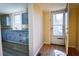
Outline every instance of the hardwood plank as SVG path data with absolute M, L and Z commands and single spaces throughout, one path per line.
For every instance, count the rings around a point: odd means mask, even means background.
M 64 46 L 54 45 L 44 44 L 43 47 L 42 47 L 37 55 L 38 56 L 56 56 L 55 50 L 56 52 L 57 50 L 57 54 L 59 51 L 60 55 L 62 54 L 60 52 L 65 53 L 65 47 Z M 59 55 L 59 54 L 57 55 L 58 57 Z
M 79 56 L 79 50 L 78 52 L 75 48 L 69 47 L 68 50 L 68 56 Z
M 3 41 L 2 45 L 3 43 L 3 55 L 6 56 L 28 56 L 29 50 L 28 51 L 28 46 L 26 45 L 20 44 L 9 42 Z

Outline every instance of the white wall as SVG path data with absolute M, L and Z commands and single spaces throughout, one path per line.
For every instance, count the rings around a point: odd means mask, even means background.
M 28 17 L 29 23 L 28 21 L 29 25 L 29 54 L 30 56 L 33 55 L 33 15 L 32 4 L 29 4 L 28 7 Z
M 38 52 L 40 48 L 43 44 L 43 41 L 42 36 L 43 36 L 42 33 L 43 35 L 42 30 L 43 30 L 42 27 L 42 12 L 39 5 L 37 4 L 29 4 L 28 11 L 29 25 L 29 55 L 36 55 Z
M 33 46 L 34 50 L 33 48 L 34 55 L 38 53 L 37 52 L 40 48 L 42 44 L 43 39 L 42 38 L 42 12 L 39 10 L 35 12 L 33 18 L 34 16 L 33 25 L 33 40 L 34 38 L 33 42 Z

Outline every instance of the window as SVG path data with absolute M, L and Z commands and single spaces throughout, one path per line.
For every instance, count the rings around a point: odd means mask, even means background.
M 21 14 L 16 14 L 18 15 L 14 15 L 14 20 L 13 23 L 14 21 L 13 26 L 13 30 L 22 30 L 22 18 Z
M 63 35 L 63 13 L 55 13 L 57 14 L 53 14 L 53 35 Z
M 6 25 L 9 26 L 10 26 L 10 17 L 8 16 L 6 16 Z

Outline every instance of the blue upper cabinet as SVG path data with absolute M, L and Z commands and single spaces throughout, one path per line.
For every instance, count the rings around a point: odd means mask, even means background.
M 6 22 L 6 16 L 2 16 L 1 25 L 3 27 L 5 27 L 7 23 Z
M 22 13 L 22 24 L 28 24 L 28 13 Z
M 9 16 L 2 16 L 1 25 L 3 27 L 10 26 L 10 21 Z

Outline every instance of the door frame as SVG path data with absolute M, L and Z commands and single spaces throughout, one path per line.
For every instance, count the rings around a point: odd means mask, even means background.
M 62 11 L 66 13 L 67 11 L 67 34 L 65 33 L 66 34 L 65 37 L 65 50 L 66 56 L 68 53 L 68 45 L 69 37 L 69 33 L 68 35 L 69 29 L 68 31 L 69 25 L 68 27 L 69 23 L 68 13 L 70 13 L 66 10 L 58 10 L 60 11 L 55 11 L 53 12 L 58 12 Z M 51 11 L 50 16 L 50 27 L 51 29 L 51 25 L 52 13 L 53 11 Z M 50 43 L 51 45 L 52 35 L 51 30 L 50 28 L 50 32 L 51 36 L 50 39 Z M 65 18 L 65 17 L 64 16 L 64 18 Z
M 64 18 L 65 20 L 65 15 L 66 11 L 64 10 L 59 10 L 55 11 L 51 11 L 50 23 L 50 27 L 51 29 L 50 28 L 51 38 L 50 42 L 52 45 L 52 29 L 51 31 L 52 27 L 52 23 L 51 25 L 52 21 L 52 14 L 55 13 L 55 14 L 59 13 L 63 13 L 63 29 L 64 41 L 64 46 L 65 44 L 65 22 Z
M 1 29 L 1 19 L 0 21 L 0 56 L 3 56 L 3 51 L 2 44 L 2 40 Z

